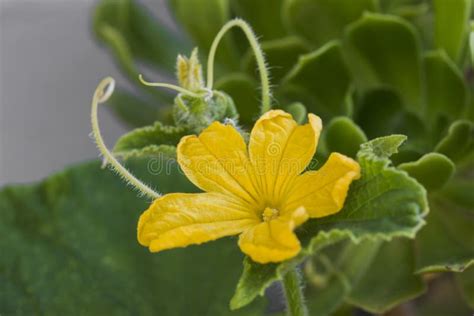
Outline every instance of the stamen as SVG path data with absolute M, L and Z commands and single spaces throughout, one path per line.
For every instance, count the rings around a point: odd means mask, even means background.
M 107 148 L 103 140 L 100 130 L 98 120 L 98 105 L 107 101 L 114 91 L 115 83 L 114 79 L 110 77 L 107 77 L 100 82 L 95 91 L 91 106 L 91 114 L 92 134 L 96 144 L 104 159 L 103 163 L 111 166 L 113 170 L 117 173 L 127 182 L 143 194 L 155 199 L 161 196 L 160 194 L 149 187 L 134 176 L 117 160 Z
M 277 209 L 266 207 L 262 214 L 262 219 L 266 222 L 268 222 L 275 219 L 279 216 L 279 212 Z
M 268 71 L 266 65 L 265 58 L 257 39 L 249 24 L 240 19 L 235 19 L 228 22 L 224 25 L 216 36 L 211 46 L 208 57 L 207 70 L 207 88 L 212 90 L 213 84 L 213 73 L 214 61 L 217 48 L 220 41 L 227 31 L 228 31 L 233 27 L 240 27 L 246 36 L 254 53 L 259 70 L 262 93 L 262 106 L 261 110 L 262 114 L 271 109 L 270 101 L 271 97 L 270 83 Z

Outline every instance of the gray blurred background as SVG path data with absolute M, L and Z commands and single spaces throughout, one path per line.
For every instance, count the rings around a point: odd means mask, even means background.
M 0 0 L 0 185 L 8 183 L 20 183 L 40 180 L 52 172 L 60 170 L 70 164 L 97 157 L 97 150 L 89 137 L 90 127 L 89 117 L 91 96 L 100 79 L 110 74 L 120 83 L 125 83 L 107 52 L 96 45 L 93 39 L 90 26 L 91 13 L 96 0 Z M 106 143 L 111 147 L 118 136 L 125 132 L 126 128 L 119 123 L 107 109 L 100 111 L 100 121 Z M 163 0 L 147 0 L 143 1 L 154 14 L 170 23 L 170 19 Z

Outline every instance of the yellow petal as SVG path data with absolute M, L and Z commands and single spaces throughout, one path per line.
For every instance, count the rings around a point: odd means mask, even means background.
M 253 261 L 264 264 L 271 262 L 279 262 L 293 257 L 297 255 L 301 249 L 300 243 L 293 231 L 295 227 L 307 220 L 308 216 L 304 208 L 299 208 L 293 212 L 292 216 L 281 216 L 276 219 L 267 222 L 263 222 L 246 231 L 240 235 L 239 242 L 239 246 L 244 253 L 250 256 Z
M 274 110 L 266 113 L 257 121 L 251 133 L 249 145 L 249 155 L 259 181 L 259 185 L 267 202 L 278 204 L 285 189 L 286 184 L 293 178 L 300 174 L 310 162 L 315 152 L 317 145 L 322 125 L 320 118 L 312 114 L 308 115 L 309 124 L 298 126 L 290 114 L 280 110 Z
M 223 237 L 237 234 L 257 224 L 259 220 L 254 213 L 250 212 L 237 199 L 217 193 L 199 193 L 195 194 L 173 193 L 159 198 L 142 214 L 139 220 L 137 233 L 139 243 L 148 247 L 153 252 L 179 247 L 183 247 L 193 244 L 198 244 Z
M 217 192 L 225 194 L 231 194 L 240 198 L 250 204 L 256 204 L 259 195 L 254 184 L 255 178 L 248 156 L 245 142 L 242 137 L 234 127 L 229 125 L 224 125 L 218 122 L 214 122 L 199 135 L 199 137 L 194 135 L 183 137 L 178 145 L 177 152 L 178 161 L 186 176 L 197 186 L 203 190 L 209 192 Z
M 297 177 L 289 189 L 286 203 L 284 205 L 283 209 L 288 210 L 292 210 L 303 206 L 311 217 L 322 217 L 330 215 L 337 212 L 342 209 L 346 198 L 349 187 L 352 181 L 360 177 L 360 167 L 358 163 L 352 159 L 338 153 L 332 153 L 327 161 L 319 170 L 307 172 Z

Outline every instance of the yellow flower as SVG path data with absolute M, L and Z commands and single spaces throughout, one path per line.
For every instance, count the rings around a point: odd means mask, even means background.
M 320 118 L 312 114 L 308 115 L 309 124 L 298 126 L 289 113 L 279 110 L 266 112 L 257 122 L 251 132 L 248 148 L 243 138 L 233 126 L 214 122 L 198 136 L 194 135 L 183 137 L 177 148 L 178 162 L 188 179 L 205 192 L 192 194 L 182 193 L 168 194 L 159 198 L 141 215 L 138 225 L 138 241 L 153 252 L 207 242 L 222 237 L 240 234 L 238 244 L 243 252 L 259 263 L 278 262 L 291 258 L 298 254 L 302 247 L 293 230 L 308 219 L 331 215 L 342 209 L 350 183 L 360 177 L 360 167 L 354 160 L 338 153 L 332 153 L 327 161 L 319 170 L 303 172 L 315 153 L 322 125 Z

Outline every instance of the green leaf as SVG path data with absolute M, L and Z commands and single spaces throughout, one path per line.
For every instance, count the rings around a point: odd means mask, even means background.
M 447 118 L 451 121 L 458 118 L 463 114 L 468 103 L 468 90 L 463 75 L 457 67 L 444 52 L 430 52 L 424 56 L 424 65 L 426 80 L 427 112 L 436 132 L 436 128 L 441 129 L 445 126 L 435 126 L 440 124 L 441 115 Z
M 171 99 L 170 94 L 164 91 L 148 87 L 143 85 L 138 78 L 141 71 L 138 68 L 137 63 L 140 61 L 151 64 L 165 70 L 174 68 L 173 67 L 177 52 L 184 46 L 176 40 L 177 37 L 170 34 L 151 17 L 146 9 L 142 7 L 133 0 L 122 0 L 118 1 L 110 0 L 102 0 L 97 7 L 94 16 L 94 31 L 98 39 L 104 43 L 110 49 L 116 60 L 122 72 L 141 90 L 154 96 L 159 103 L 170 103 Z M 168 45 L 162 45 L 162 41 L 170 44 Z M 136 113 L 142 109 L 137 109 Z M 133 114 L 137 116 L 140 114 Z
M 414 259 L 414 246 L 411 240 L 403 238 L 399 238 L 382 244 L 370 264 L 366 269 L 366 273 L 360 278 L 352 290 L 348 298 L 348 302 L 376 314 L 381 314 L 400 304 L 413 298 L 424 292 L 425 286 L 421 277 L 413 274 L 415 264 Z
M 373 138 L 391 134 L 397 132 L 403 116 L 403 106 L 399 94 L 389 89 L 376 89 L 365 94 L 360 102 L 358 109 L 355 116 L 355 119 L 359 126 L 363 129 L 367 136 Z
M 387 86 L 397 91 L 402 97 L 403 103 L 414 112 L 422 110 L 422 91 L 421 80 L 422 76 L 421 69 L 420 40 L 413 26 L 404 20 L 394 16 L 375 14 L 365 14 L 362 18 L 350 25 L 346 30 L 344 38 L 345 51 L 349 66 L 354 74 L 354 79 L 358 89 L 364 93 L 370 90 Z
M 307 296 L 311 312 L 316 315 L 329 315 L 343 303 L 351 292 L 353 287 L 366 272 L 372 260 L 377 253 L 381 243 L 380 241 L 364 240 L 356 244 L 346 240 L 328 247 L 324 249 L 319 253 L 312 257 L 310 261 L 306 264 L 306 275 L 308 279 L 308 292 Z M 323 267 L 322 271 L 317 271 L 318 265 Z
M 117 142 L 114 148 L 114 154 L 125 159 L 132 157 L 149 156 L 161 156 L 175 158 L 175 147 L 181 138 L 189 133 L 189 129 L 183 127 L 165 126 L 160 122 L 155 122 L 153 125 L 144 127 L 138 128 L 120 137 Z
M 152 124 L 156 121 L 166 119 L 170 116 L 171 109 L 156 106 L 124 90 L 115 90 L 114 93 L 107 102 L 108 106 L 112 108 L 117 116 L 124 122 L 125 122 L 133 127 L 140 127 Z
M 294 101 L 299 101 L 305 104 L 310 112 L 316 113 L 324 119 L 336 115 L 347 115 L 351 110 L 347 100 L 350 89 L 351 82 L 348 70 L 343 60 L 340 42 L 333 41 L 325 45 L 318 50 L 300 57 L 297 63 L 284 79 L 282 85 L 286 90 L 287 97 Z M 306 97 L 308 100 L 301 99 Z
M 414 261 L 414 249 L 412 241 L 404 238 L 397 238 L 386 243 L 379 240 L 364 240 L 358 243 L 354 243 L 347 241 L 325 249 L 313 257 L 313 261 L 321 261 L 328 271 L 317 274 L 308 273 L 308 277 L 310 289 L 308 295 L 312 313 L 316 315 L 328 315 L 345 302 L 377 314 L 382 313 L 401 303 L 417 296 L 424 291 L 424 285 L 421 276 L 413 275 Z
M 239 113 L 239 122 L 246 124 L 250 126 L 260 113 L 260 106 L 258 90 L 257 91 L 258 84 L 253 78 L 248 75 L 241 73 L 232 73 L 225 76 L 218 80 L 215 85 L 216 89 L 221 90 L 230 95 L 234 102 Z
M 423 156 L 417 161 L 400 164 L 398 168 L 407 172 L 411 176 L 419 181 L 429 192 L 438 190 L 444 186 L 452 177 L 455 171 L 455 165 L 449 158 L 444 155 L 436 153 L 428 153 Z
M 472 194 L 474 191 L 474 181 L 468 178 L 464 179 L 458 177 L 449 182 L 449 183 L 439 194 L 451 201 L 457 205 L 466 209 L 471 209 L 474 204 L 474 194 Z
M 295 102 L 287 106 L 285 110 L 292 115 L 293 119 L 299 124 L 303 124 L 305 120 L 307 115 L 307 111 L 305 106 L 301 103 L 297 102 Z
M 463 272 L 456 275 L 457 281 L 461 288 L 463 292 L 464 297 L 469 306 L 474 309 L 474 267 L 469 267 L 471 268 L 467 269 Z
M 283 7 L 283 16 L 289 29 L 298 34 L 304 37 L 316 48 L 331 40 L 335 39 L 341 36 L 346 25 L 356 20 L 366 11 L 375 11 L 377 8 L 377 1 L 373 0 L 353 0 L 349 1 L 343 0 L 294 0 L 290 1 L 286 1 L 286 6 Z
M 134 0 L 103 0 L 96 6 L 93 23 L 94 30 L 99 39 L 103 41 L 112 48 L 123 67 L 130 73 L 131 62 L 136 59 L 143 61 L 172 72 L 174 67 L 177 53 L 184 50 L 188 51 L 189 47 L 181 38 L 178 34 L 171 33 L 169 29 L 150 14 L 148 9 L 147 9 Z
M 413 237 L 423 224 L 428 208 L 425 189 L 413 179 L 404 172 L 390 166 L 389 158 L 407 138 L 398 134 L 373 140 L 362 145 L 357 157 L 362 171 L 361 179 L 352 184 L 343 208 L 339 213 L 326 217 L 309 220 L 296 232 L 302 244 L 303 249 L 297 258 L 278 264 L 271 264 L 263 265 L 253 262 L 247 258 L 244 264 L 244 272 L 237 286 L 236 292 L 231 302 L 231 307 L 235 309 L 244 306 L 249 303 L 260 294 L 274 281 L 280 279 L 288 269 L 301 261 L 305 257 L 316 253 L 327 246 L 348 238 L 355 242 L 368 238 L 379 238 L 385 240 L 390 240 L 395 237 Z
M 445 199 L 439 197 L 430 199 L 430 205 L 431 211 L 427 218 L 427 225 L 418 233 L 416 241 L 417 247 L 417 262 L 416 269 L 418 273 L 424 273 L 446 271 L 453 271 L 458 272 L 462 271 L 474 263 L 474 214 L 472 208 L 464 208 L 453 203 Z
M 269 65 L 272 82 L 277 83 L 281 80 L 288 71 L 298 60 L 299 56 L 309 52 L 309 48 L 300 38 L 291 36 L 270 41 L 264 41 L 260 43 L 266 58 L 266 63 Z M 245 55 L 243 61 L 243 67 L 251 74 L 257 74 L 257 67 L 253 51 L 249 49 Z
M 177 19 L 180 23 L 192 37 L 195 43 L 201 51 L 208 52 L 214 39 L 214 38 L 225 23 L 231 18 L 230 13 L 230 6 L 228 0 L 209 0 L 204 3 L 200 0 L 170 0 L 171 8 Z M 238 56 L 236 52 L 235 46 L 231 38 L 233 34 L 227 34 L 220 43 L 218 51 L 216 55 L 216 60 L 224 65 L 233 69 L 238 68 Z
M 468 31 L 470 11 L 472 0 L 433 0 L 435 15 L 435 40 L 437 47 L 445 50 L 452 59 L 453 61 L 457 62 L 464 48 L 466 36 Z
M 436 151 L 445 155 L 454 161 L 458 161 L 467 155 L 472 148 L 472 144 L 474 141 L 474 124 L 467 120 L 458 120 L 452 124 L 449 128 L 447 135 L 436 145 L 435 151 Z
M 264 41 L 280 38 L 286 35 L 286 31 L 282 23 L 281 16 L 282 12 L 281 7 L 284 0 L 261 0 L 257 1 L 251 0 L 231 0 L 231 5 L 237 16 L 243 17 L 250 24 L 257 35 L 262 37 Z
M 408 155 L 408 161 L 419 158 L 422 153 L 431 149 L 426 141 L 426 129 L 424 123 L 415 115 L 404 109 L 400 95 L 391 89 L 383 88 L 369 91 L 363 95 L 355 115 L 355 122 L 362 128 L 369 138 L 373 138 L 393 134 L 401 134 L 408 135 L 408 141 L 399 154 L 391 159 L 395 162 L 399 162 L 401 155 Z
M 474 24 L 472 21 L 471 24 L 471 31 L 469 37 L 469 44 L 471 59 L 472 66 L 474 66 Z
M 366 142 L 367 138 L 362 130 L 350 119 L 346 117 L 337 117 L 332 119 L 326 129 L 325 140 L 328 152 L 338 152 L 346 155 L 355 158 L 361 144 Z
M 140 213 L 147 208 L 148 202 L 138 196 L 110 171 L 101 170 L 98 161 L 73 167 L 38 184 L 7 187 L 0 192 L 0 230 L 2 234 L 0 246 L 4 255 L 0 256 L 0 309 L 2 314 L 91 315 L 229 315 L 228 300 L 233 285 L 237 281 L 242 256 L 233 240 L 226 239 L 200 246 L 174 250 L 153 254 L 137 243 L 136 236 L 136 226 Z M 174 168 L 171 173 L 150 176 L 163 192 L 175 191 L 188 192 L 196 189 Z M 231 315 L 261 315 L 263 311 L 260 303 Z M 143 162 L 130 167 L 134 172 L 146 166 Z

